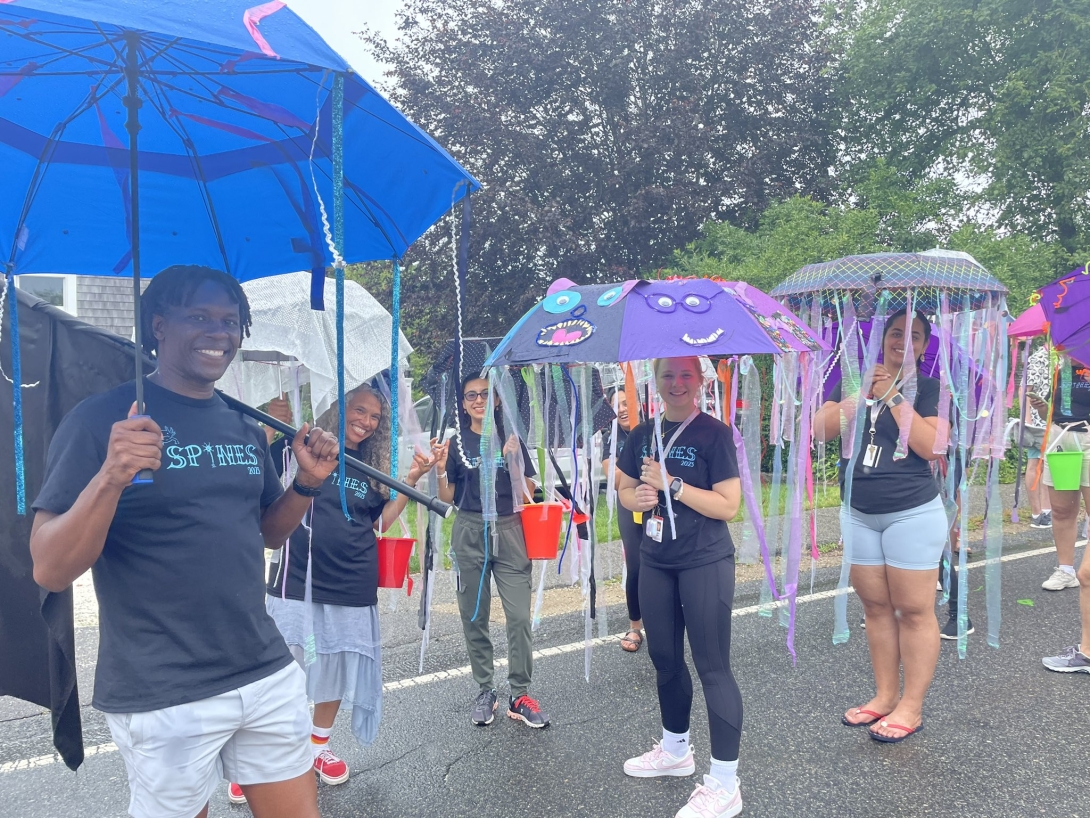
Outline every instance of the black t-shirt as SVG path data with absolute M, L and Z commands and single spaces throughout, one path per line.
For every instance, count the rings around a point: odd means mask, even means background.
M 164 439 L 162 463 L 151 484 L 126 488 L 121 496 L 101 554 L 92 569 L 99 606 L 100 639 L 93 705 L 104 712 L 146 712 L 212 697 L 267 677 L 293 661 L 264 604 L 264 541 L 260 529 L 262 512 L 282 494 L 262 430 L 255 421 L 229 408 L 219 397 L 192 399 L 145 382 L 146 411 L 162 428 Z M 104 463 L 112 424 L 125 418 L 135 398 L 134 382 L 84 400 L 63 419 L 50 444 L 45 477 L 33 508 L 59 514 L 67 512 Z
M 386 499 L 362 476 L 349 468 L 345 484 L 345 497 L 352 520 L 346 518 L 341 507 L 339 471 L 333 472 L 322 485 L 320 495 L 314 500 L 313 513 L 307 512 L 305 522 L 312 527 L 313 537 L 302 524 L 291 536 L 287 551 L 288 565 L 286 589 L 284 585 L 284 558 L 273 565 L 267 587 L 268 594 L 279 597 L 283 590 L 286 598 L 304 601 L 308 546 L 311 560 L 312 602 L 351 607 L 376 606 L 378 576 L 377 545 L 374 523 L 380 518 Z M 273 459 L 282 458 L 285 445 L 282 440 L 273 445 Z M 348 449 L 346 453 L 360 459 L 360 452 Z
M 1070 413 L 1064 413 L 1062 396 L 1058 395 L 1053 412 L 1053 423 L 1062 427 L 1074 423 L 1082 423 L 1084 430 L 1090 419 L 1090 375 L 1086 374 L 1086 380 L 1083 374 L 1090 372 L 1090 367 L 1079 365 L 1072 365 L 1071 372 Z M 1080 427 L 1074 427 L 1074 431 L 1079 431 Z
M 454 504 L 458 510 L 482 514 L 483 508 L 480 487 L 481 436 L 466 426 L 461 433 L 466 459 L 471 468 L 466 469 L 461 456 L 457 437 L 453 438 L 447 460 L 447 480 L 454 487 Z M 513 514 L 513 495 L 512 478 L 501 452 L 496 452 L 496 515 L 505 516 Z M 520 440 L 525 478 L 532 477 L 536 474 L 529 453 Z
M 909 448 L 906 458 L 894 461 L 894 456 L 900 435 L 899 425 L 886 405 L 880 403 L 881 409 L 875 424 L 874 445 L 882 449 L 875 467 L 864 466 L 864 456 L 870 443 L 871 409 L 865 409 L 861 422 L 863 427 L 855 468 L 851 496 L 851 507 L 865 514 L 878 514 L 903 511 L 925 504 L 937 497 L 939 492 L 930 463 Z M 915 410 L 923 418 L 938 417 L 939 381 L 933 378 L 918 375 Z M 840 482 L 842 493 L 845 488 L 848 460 L 842 459 L 840 465 Z M 841 385 L 836 386 L 829 400 L 838 402 L 842 399 Z
M 617 456 L 619 460 L 621 454 L 630 435 L 630 431 L 618 424 L 617 431 Z M 603 441 L 603 452 L 602 454 L 603 462 L 608 460 L 611 456 L 612 436 L 611 431 L 607 431 L 604 436 Z
M 644 522 L 652 512 L 663 516 L 662 542 L 656 542 L 644 533 L 641 548 L 641 561 L 654 567 L 676 569 L 687 569 L 709 564 L 734 554 L 734 547 L 726 522 L 701 515 L 683 502 L 672 502 L 677 535 L 675 540 L 666 511 L 665 493 L 659 491 L 659 507 L 657 511 L 644 512 Z M 670 476 L 681 478 L 687 486 L 708 490 L 721 481 L 739 477 L 736 450 L 731 430 L 720 421 L 702 412 L 681 433 L 666 456 L 666 469 Z M 653 419 L 641 423 L 631 432 L 619 457 L 618 467 L 628 476 L 639 480 L 643 457 L 657 458 Z M 662 430 L 664 447 L 680 424 L 664 421 Z

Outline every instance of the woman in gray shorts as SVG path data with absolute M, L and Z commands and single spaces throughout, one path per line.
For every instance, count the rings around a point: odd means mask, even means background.
M 842 510 L 842 528 L 850 543 L 851 581 L 865 608 L 867 637 L 876 683 L 876 695 L 863 705 L 850 709 L 841 720 L 848 726 L 869 726 L 872 739 L 890 743 L 902 741 L 922 728 L 922 705 L 936 666 L 940 643 L 934 596 L 939 564 L 947 539 L 948 523 L 931 466 L 938 423 L 939 382 L 916 373 L 916 398 L 912 404 L 902 396 L 902 367 L 908 346 L 919 363 L 930 337 L 930 323 L 921 312 L 914 313 L 909 334 L 904 309 L 887 320 L 882 342 L 882 362 L 863 378 L 863 392 L 842 397 L 839 385 L 814 419 L 817 438 L 831 440 L 840 434 L 842 413 L 854 417 L 859 399 L 867 401 L 860 422 L 863 426 L 850 494 Z M 899 437 L 899 419 L 911 417 L 907 456 L 894 460 Z M 849 462 L 841 460 L 842 491 Z M 904 690 L 900 685 L 901 668 L 904 673 Z

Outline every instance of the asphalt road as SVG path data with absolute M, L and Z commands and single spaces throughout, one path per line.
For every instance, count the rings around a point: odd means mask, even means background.
M 1052 553 L 1033 554 L 1051 543 L 1046 531 L 1009 536 L 1003 568 L 1003 619 L 1000 649 L 987 648 L 982 567 L 970 572 L 971 608 L 978 631 L 969 637 L 968 658 L 959 661 L 954 645 L 946 642 L 925 711 L 926 730 L 900 745 L 879 745 L 862 730 L 841 727 L 840 714 L 872 695 L 864 633 L 855 629 L 847 646 L 831 644 L 832 588 L 834 570 L 818 572 L 815 598 L 798 606 L 797 665 L 792 666 L 777 619 L 756 614 L 756 583 L 742 583 L 736 601 L 733 660 L 746 708 L 740 773 L 747 816 L 913 816 L 1090 818 L 1085 788 L 1090 759 L 1090 677 L 1045 672 L 1039 659 L 1077 641 L 1078 591 L 1044 592 L 1039 585 L 1055 565 Z M 534 692 L 552 717 L 551 727 L 537 732 L 501 717 L 489 728 L 474 728 L 467 719 L 473 695 L 457 620 L 441 599 L 422 678 L 419 674 L 419 632 L 415 630 L 415 602 L 383 613 L 386 689 L 384 721 L 374 747 L 358 748 L 342 718 L 336 728 L 332 746 L 349 762 L 354 776 L 345 786 L 320 788 L 320 809 L 327 818 L 374 816 L 518 816 L 522 818 L 577 816 L 672 816 L 690 793 L 695 779 L 633 780 L 622 775 L 622 760 L 646 749 L 659 732 L 653 670 L 645 650 L 633 655 L 622 653 L 614 639 L 594 647 L 589 685 L 584 677 L 583 620 L 561 591 L 548 592 L 557 597 L 535 638 L 546 654 L 536 659 Z M 99 713 L 84 709 L 86 745 L 94 751 L 77 774 L 52 759 L 48 716 L 30 705 L 0 698 L 0 816 L 7 818 L 121 818 L 128 807 L 125 771 Z M 94 627 L 77 630 L 82 691 L 90 691 L 95 643 Z M 699 689 L 694 705 L 693 740 L 700 774 L 708 764 L 707 728 Z M 245 818 L 249 810 L 228 805 L 223 785 L 210 807 L 213 818 Z M 624 609 L 615 603 L 604 608 L 612 632 L 623 628 Z M 859 602 L 849 597 L 850 622 L 859 622 Z M 502 656 L 502 626 L 493 630 Z

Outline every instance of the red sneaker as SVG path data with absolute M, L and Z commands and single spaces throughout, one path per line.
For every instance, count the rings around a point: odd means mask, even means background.
M 238 783 L 230 782 L 228 790 L 228 798 L 231 804 L 245 804 L 247 801 L 246 797 Z
M 323 749 L 314 761 L 314 768 L 324 783 L 330 785 L 338 785 L 346 782 L 349 778 L 350 774 L 347 764 L 328 749 Z

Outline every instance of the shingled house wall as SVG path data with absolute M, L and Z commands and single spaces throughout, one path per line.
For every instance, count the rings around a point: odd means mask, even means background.
M 80 319 L 89 323 L 109 330 L 130 340 L 133 333 L 133 313 L 132 280 L 126 277 L 80 276 L 77 281 L 77 314 Z M 142 285 L 146 286 L 147 282 L 142 280 Z

